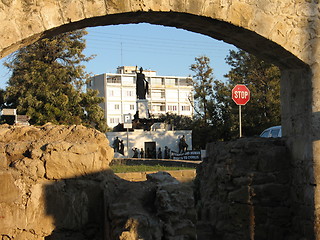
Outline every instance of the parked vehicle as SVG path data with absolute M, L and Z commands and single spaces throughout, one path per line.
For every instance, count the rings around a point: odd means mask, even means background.
M 269 138 L 275 138 L 282 137 L 282 131 L 281 126 L 275 126 L 268 128 L 263 131 L 260 135 L 260 137 Z

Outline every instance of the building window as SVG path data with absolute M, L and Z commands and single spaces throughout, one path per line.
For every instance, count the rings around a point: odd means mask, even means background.
M 160 107 L 160 111 L 165 111 L 165 105 L 161 105 Z
M 182 111 L 190 111 L 190 106 L 186 105 L 184 106 L 182 106 Z
M 122 84 L 125 85 L 132 85 L 134 82 L 134 78 L 136 77 L 132 76 L 122 76 Z
M 121 77 L 119 76 L 116 77 L 116 76 L 111 77 L 111 76 L 107 78 L 107 83 L 121 83 Z
M 192 79 L 190 78 L 182 78 L 184 79 L 179 79 L 179 85 L 182 86 L 192 86 Z
M 163 83 L 162 78 L 151 78 L 151 85 L 163 85 Z
M 134 105 L 132 103 L 130 106 L 130 110 L 134 110 Z
M 107 95 L 111 96 L 114 96 L 114 90 L 109 90 L 108 92 L 110 93 Z
M 175 105 L 168 105 L 168 111 L 177 111 L 177 106 Z
M 157 98 L 160 99 L 158 98 L 164 99 L 165 97 L 165 90 L 163 89 L 158 90 L 160 89 L 158 89 L 154 89 L 156 90 L 152 90 L 152 94 L 151 92 L 152 98 L 157 99 Z
M 128 97 L 132 97 L 133 95 L 133 91 L 126 91 L 126 96 Z
M 110 118 L 110 123 L 113 124 L 118 124 L 120 122 L 119 119 L 120 118 Z
M 89 87 L 93 87 L 94 83 L 95 82 L 91 79 L 90 78 L 88 85 Z
M 166 85 L 176 85 L 176 79 L 172 78 L 167 78 L 166 81 Z
M 120 105 L 119 104 L 115 104 L 114 107 L 115 110 L 119 110 L 120 109 Z
M 157 105 L 153 105 L 152 107 L 153 111 L 158 112 L 165 112 L 165 105 L 160 103 L 161 104 L 158 103 Z

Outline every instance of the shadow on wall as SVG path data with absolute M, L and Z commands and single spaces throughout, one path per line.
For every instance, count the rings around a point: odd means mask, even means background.
M 314 239 L 314 230 L 312 197 L 314 193 L 313 186 L 310 186 L 309 177 L 306 173 L 306 167 L 301 161 L 299 166 L 292 158 L 283 139 L 244 138 L 235 141 L 211 143 L 207 145 L 208 159 L 202 163 L 197 170 L 196 187 L 196 198 L 198 213 L 198 229 L 202 229 L 202 234 L 207 233 L 206 237 L 198 239 L 218 239 L 222 240 L 233 239 L 270 239 L 274 240 L 295 239 Z M 310 165 L 310 172 L 313 167 Z
M 167 173 L 163 172 L 159 172 L 148 176 L 148 180 L 143 182 L 128 182 L 114 175 L 113 171 L 104 171 L 84 176 L 60 180 L 48 185 L 44 186 L 46 209 L 46 214 L 53 217 L 55 228 L 50 236 L 45 237 L 46 240 L 87 240 L 140 239 L 162 239 L 163 236 L 174 237 L 178 237 L 186 236 L 190 239 L 196 239 L 195 221 L 196 212 L 194 208 L 193 190 L 189 185 L 181 184 Z
M 46 237 L 45 240 L 70 239 L 76 239 L 80 240 L 85 239 L 110 239 L 105 236 L 106 218 L 105 220 L 106 212 L 104 198 L 104 187 L 108 186 L 110 191 L 113 186 L 114 189 L 117 178 L 111 170 L 100 172 L 73 178 L 59 180 L 51 184 L 44 185 L 45 200 L 46 214 L 53 217 L 55 228 L 51 235 Z
M 296 232 L 307 239 L 314 239 L 320 236 L 317 232 L 320 228 L 317 219 L 319 215 L 319 211 L 316 207 L 319 202 L 319 194 L 317 194 L 317 177 L 319 174 L 317 168 L 318 156 L 317 152 L 320 136 L 320 114 L 317 110 L 317 105 L 316 94 L 315 73 L 308 67 L 303 69 L 285 69 L 281 71 L 282 76 L 281 81 L 282 126 L 283 132 L 286 137 L 286 145 L 289 148 L 291 157 L 290 164 L 292 171 L 292 186 L 291 195 L 294 212 L 294 217 L 292 217 L 292 232 Z

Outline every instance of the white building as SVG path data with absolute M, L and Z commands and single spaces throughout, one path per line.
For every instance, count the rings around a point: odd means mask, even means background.
M 99 96 L 104 97 L 105 101 L 102 107 L 104 110 L 108 126 L 113 127 L 119 123 L 123 123 L 123 114 L 135 114 L 137 109 L 136 102 L 136 67 L 123 66 L 117 68 L 117 73 L 107 73 L 94 76 L 88 87 L 94 89 L 99 90 Z M 193 87 L 189 81 L 190 77 L 166 76 L 157 76 L 156 71 L 144 70 L 145 77 L 149 84 L 149 95 L 147 95 L 148 105 L 150 114 L 155 117 L 168 112 L 180 115 L 193 116 L 193 109 L 191 103 L 193 100 Z

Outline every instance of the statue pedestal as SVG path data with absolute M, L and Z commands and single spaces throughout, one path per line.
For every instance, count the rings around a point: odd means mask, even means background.
M 148 105 L 148 100 L 146 99 L 138 99 L 136 103 L 137 103 L 137 109 L 138 115 L 140 119 L 147 119 L 149 118 Z

